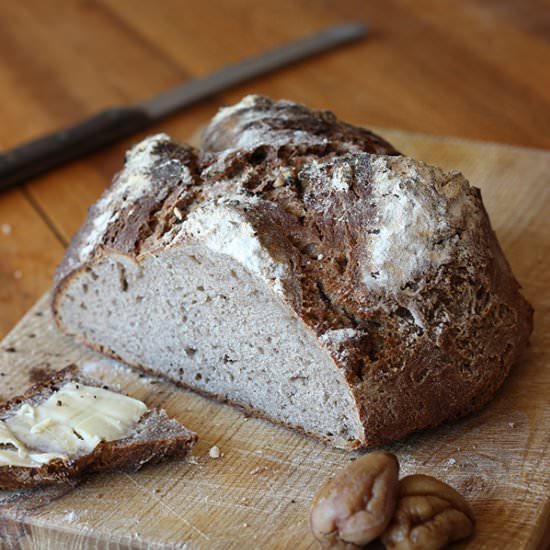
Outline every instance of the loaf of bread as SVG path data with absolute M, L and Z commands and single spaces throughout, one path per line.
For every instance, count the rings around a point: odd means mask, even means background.
M 341 123 L 330 112 L 315 112 L 294 103 L 252 96 L 221 110 L 206 129 L 200 149 L 177 144 L 164 134 L 150 137 L 129 151 L 124 169 L 90 212 L 58 270 L 52 308 L 59 327 L 82 343 L 133 366 L 163 376 L 179 384 L 346 449 L 377 445 L 477 410 L 491 398 L 526 345 L 532 326 L 532 309 L 523 298 L 491 228 L 478 191 L 459 172 L 449 172 L 403 156 L 381 138 L 366 130 Z
M 163 410 L 149 409 L 140 401 L 130 398 L 99 382 L 81 374 L 75 366 L 71 365 L 32 387 L 23 394 L 0 406 L 0 489 L 18 489 L 65 482 L 75 483 L 84 475 L 95 472 L 119 470 L 137 470 L 146 464 L 158 462 L 166 458 L 186 455 L 195 443 L 197 436 L 173 419 L 169 419 Z

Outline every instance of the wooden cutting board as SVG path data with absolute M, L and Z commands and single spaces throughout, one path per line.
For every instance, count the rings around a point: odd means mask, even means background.
M 46 367 L 56 369 L 74 361 L 93 374 L 121 385 L 122 389 L 150 405 L 162 406 L 201 437 L 190 458 L 147 468 L 132 474 L 119 473 L 99 475 L 74 488 L 64 487 L 24 493 L 0 492 L 0 535 L 6 548 L 173 548 L 317 548 L 308 530 L 308 509 L 311 498 L 324 480 L 355 457 L 314 441 L 156 379 L 142 378 L 135 372 L 84 349 L 58 333 L 51 320 L 44 296 L 0 344 L 0 395 L 5 398 L 27 387 L 34 369 Z M 385 131 L 384 135 L 406 154 L 449 168 L 459 168 L 476 185 L 480 187 L 493 225 L 513 268 L 536 312 L 532 345 L 490 405 L 481 412 L 456 423 L 422 433 L 387 447 L 399 456 L 402 476 L 415 472 L 431 474 L 450 483 L 470 500 L 477 518 L 476 536 L 456 548 L 513 550 L 547 548 L 550 513 L 550 283 L 550 153 L 486 144 Z M 207 451 L 216 444 L 223 456 L 213 460 Z

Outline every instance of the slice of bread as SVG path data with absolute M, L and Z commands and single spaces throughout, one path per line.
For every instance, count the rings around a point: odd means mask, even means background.
M 151 136 L 128 152 L 125 167 L 91 211 L 58 269 L 52 307 L 59 328 L 94 349 L 171 380 L 346 449 L 377 445 L 464 415 L 483 406 L 490 399 L 525 346 L 532 328 L 532 310 L 524 298 L 494 235 L 479 192 L 457 171 L 446 171 L 406 157 L 373 133 L 338 121 L 331 113 L 312 111 L 301 105 L 254 96 L 221 111 L 206 129 L 201 150 L 176 144 L 166 135 Z
M 71 365 L 28 389 L 23 395 L 15 397 L 0 406 L 0 489 L 17 489 L 66 482 L 73 483 L 86 474 L 117 470 L 137 470 L 144 465 L 158 462 L 167 458 L 185 456 L 195 443 L 197 436 L 175 420 L 168 418 L 164 410 L 150 409 L 139 401 L 125 398 L 122 394 L 97 381 L 82 375 L 75 366 Z M 24 442 L 14 432 L 14 419 L 27 415 L 36 415 L 40 406 L 53 399 L 60 412 L 69 406 L 68 397 L 79 398 L 87 403 L 85 412 L 80 411 L 80 424 L 87 429 L 94 426 L 89 422 L 103 422 L 101 409 L 94 418 L 90 413 L 95 402 L 101 401 L 102 395 L 109 399 L 108 406 L 113 407 L 113 398 L 130 404 L 137 416 L 130 420 L 127 427 L 107 409 L 108 421 L 124 434 L 120 439 L 93 441 L 86 449 L 82 433 L 73 432 L 81 446 L 71 452 L 59 451 L 61 429 L 66 430 L 71 426 L 57 423 L 54 430 L 47 427 L 53 425 L 50 418 L 42 422 L 43 429 L 33 421 L 34 426 L 24 436 Z M 63 392 L 63 388 L 77 388 L 73 396 Z M 84 388 L 93 393 L 83 395 Z

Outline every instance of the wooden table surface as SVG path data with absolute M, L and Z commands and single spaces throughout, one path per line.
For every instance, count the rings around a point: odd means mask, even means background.
M 177 0 L 140 1 L 130 0 L 26 0 L 22 2 L 0 1 L 0 151 L 112 105 L 137 101 L 226 64 L 335 23 L 357 18 L 367 21 L 373 30 L 369 39 L 301 63 L 221 94 L 159 124 L 151 132 L 162 129 L 183 140 L 212 115 L 220 104 L 232 102 L 251 92 L 302 101 L 314 107 L 332 109 L 342 118 L 362 124 L 550 149 L 550 5 L 547 0 L 407 0 L 285 0 L 255 2 L 244 0 L 196 2 Z M 81 223 L 90 203 L 97 198 L 121 164 L 124 151 L 139 135 L 0 195 L 0 337 L 4 335 L 50 285 L 51 276 L 70 238 Z
M 366 40 L 311 59 L 216 96 L 161 123 L 143 134 L 162 130 L 184 140 L 213 115 L 221 104 L 234 102 L 250 92 L 297 100 L 314 107 L 331 109 L 344 119 L 367 125 L 550 149 L 550 3 L 546 0 L 386 0 L 382 2 L 359 0 L 283 0 L 259 2 L 248 0 L 211 0 L 205 3 L 182 0 L 139 1 L 131 0 L 26 0 L 22 2 L 0 2 L 0 151 L 112 105 L 141 100 L 183 81 L 335 23 L 356 19 L 367 21 L 373 31 Z M 142 136 L 136 136 L 0 195 L 0 337 L 4 335 L 50 285 L 51 276 L 69 240 L 81 223 L 88 209 L 121 166 L 124 150 Z

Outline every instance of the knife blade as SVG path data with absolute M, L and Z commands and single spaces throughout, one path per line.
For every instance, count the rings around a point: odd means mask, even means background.
M 71 126 L 51 133 L 26 143 L 0 155 L 0 190 L 22 182 L 142 130 L 177 111 L 240 83 L 327 50 L 366 36 L 368 29 L 364 23 L 354 22 L 332 27 L 317 33 L 220 69 L 203 78 L 197 78 L 132 106 L 111 107 Z

